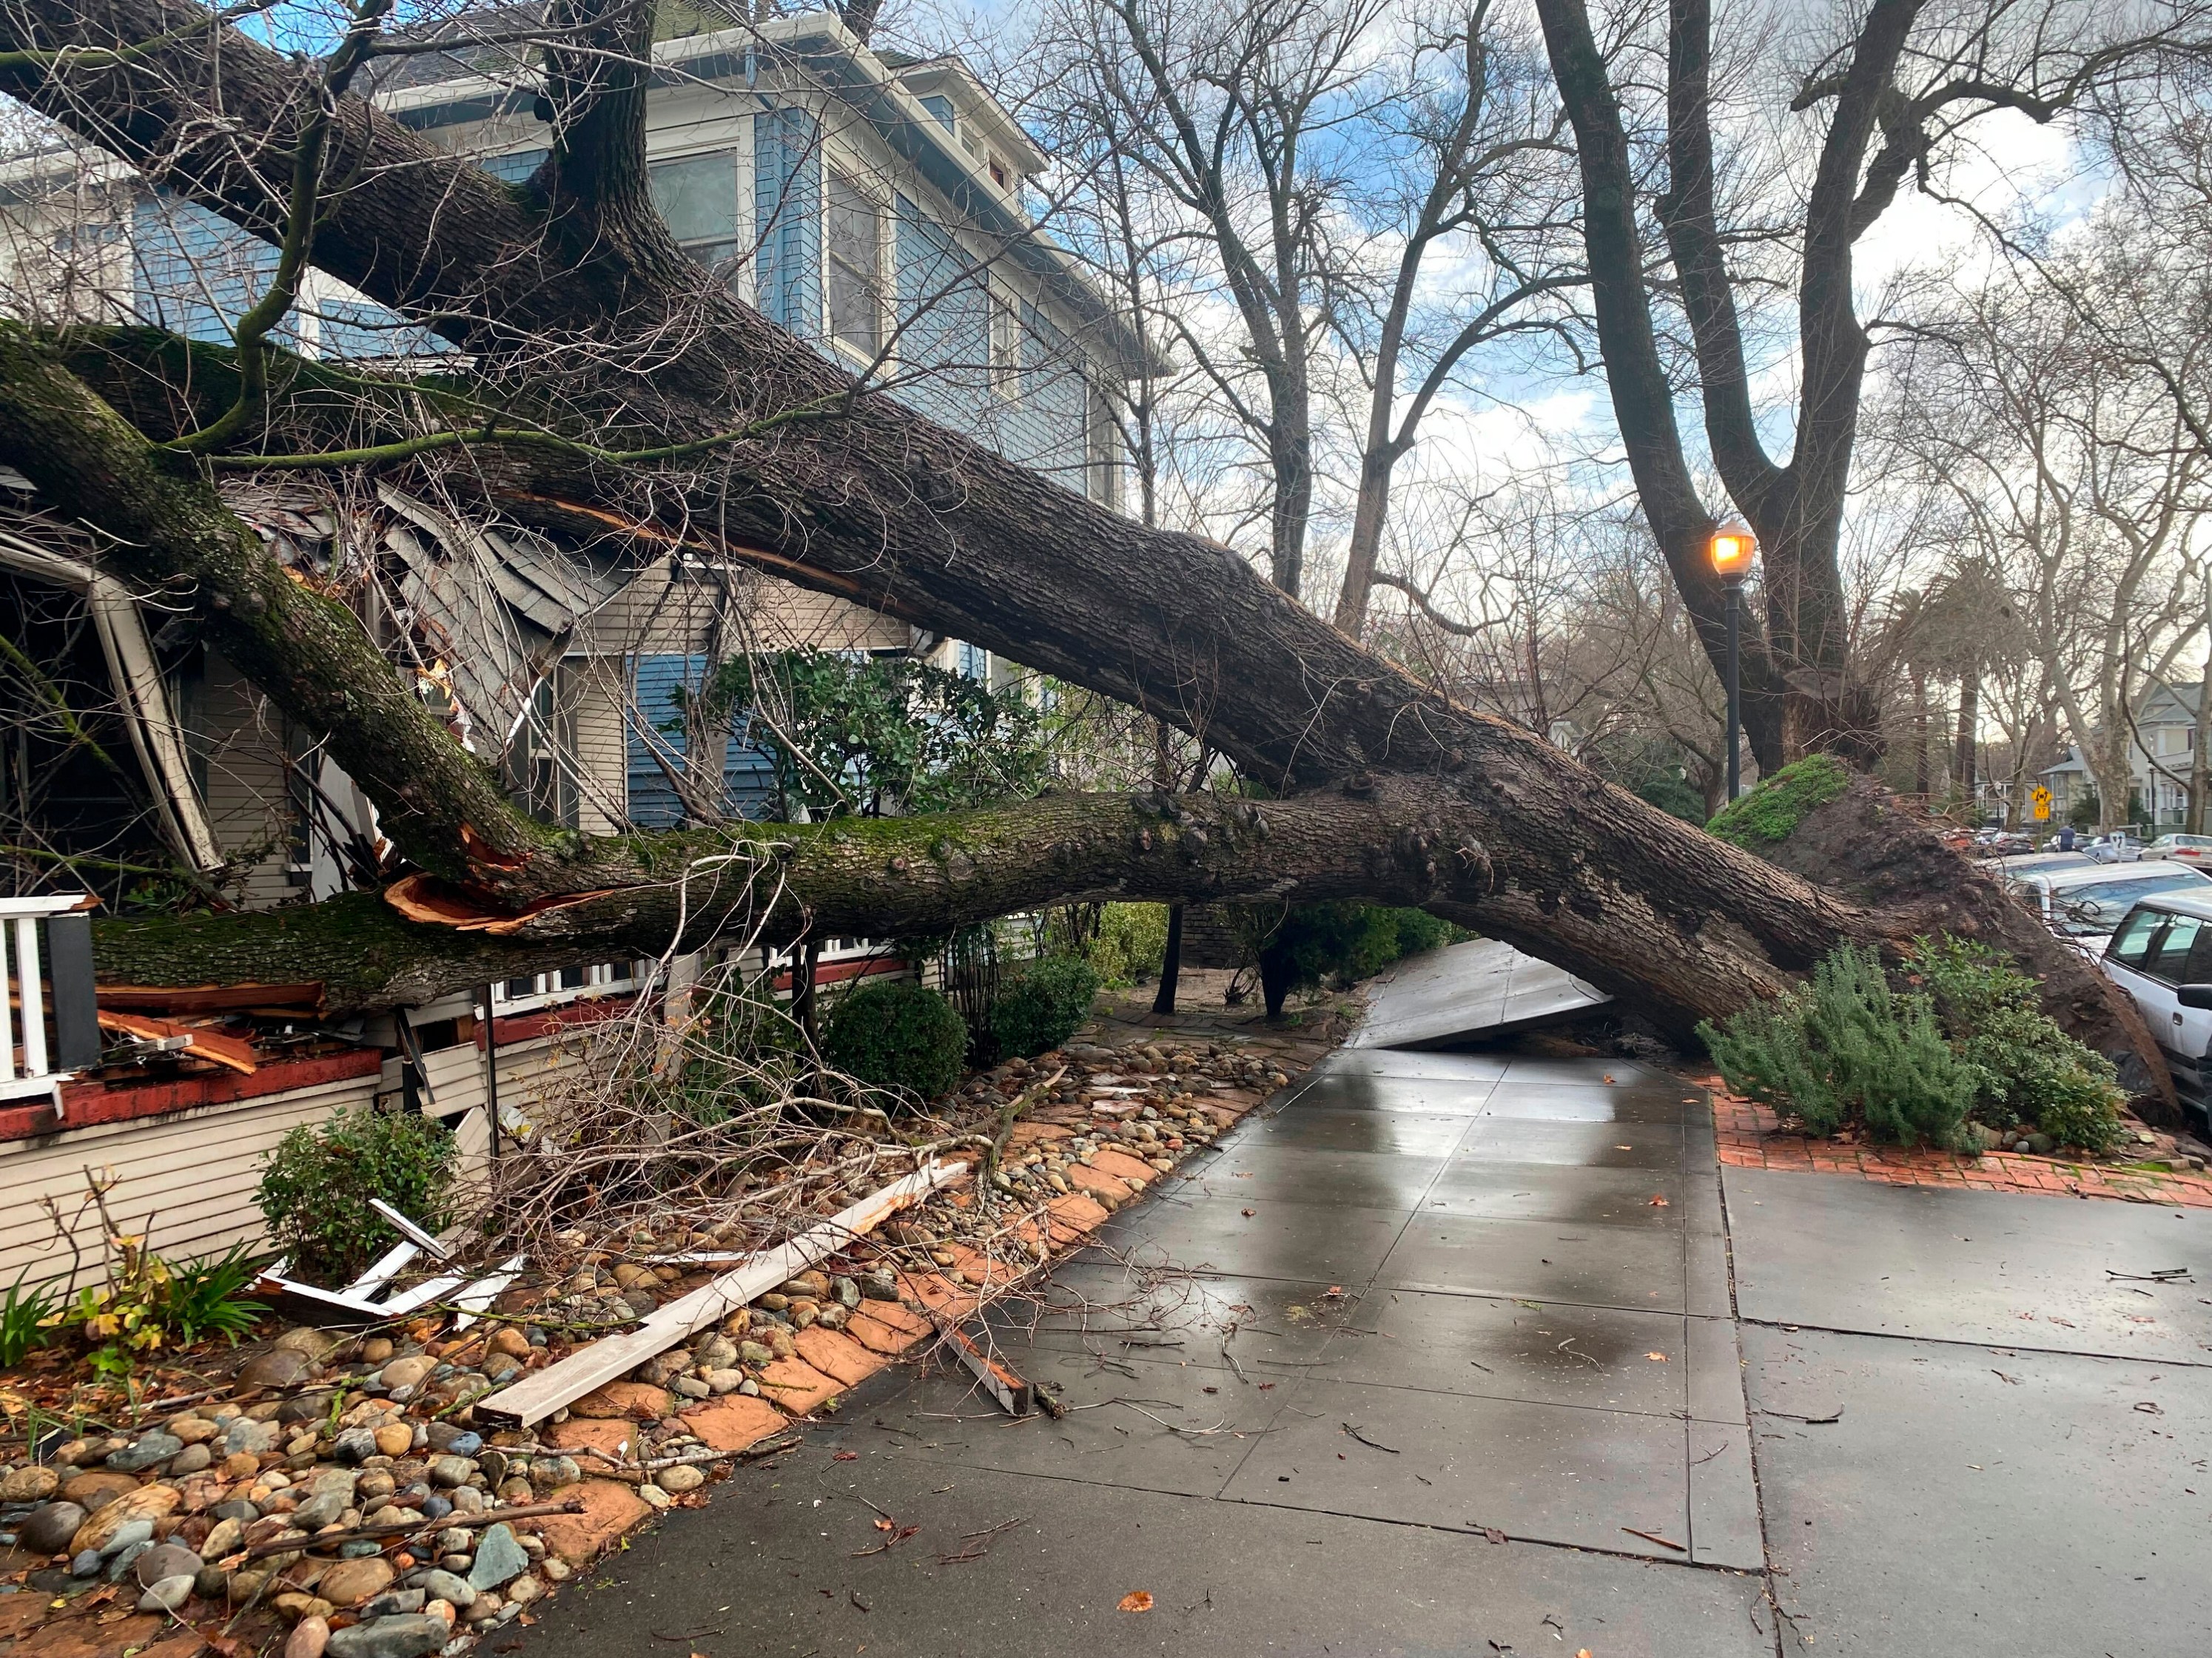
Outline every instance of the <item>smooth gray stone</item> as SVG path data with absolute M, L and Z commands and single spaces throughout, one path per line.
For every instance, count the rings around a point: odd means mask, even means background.
M 133 1444 L 111 1454 L 106 1460 L 106 1466 L 124 1472 L 139 1472 L 167 1461 L 179 1454 L 185 1448 L 182 1441 L 174 1436 L 163 1431 L 154 1431 L 141 1436 Z
M 477 1544 L 474 1560 L 468 1574 L 468 1583 L 476 1589 L 495 1589 L 529 1569 L 531 1560 L 510 1527 L 502 1521 L 485 1528 Z
M 422 1658 L 441 1648 L 453 1633 L 443 1619 L 416 1612 L 381 1618 L 332 1632 L 325 1649 L 330 1658 Z

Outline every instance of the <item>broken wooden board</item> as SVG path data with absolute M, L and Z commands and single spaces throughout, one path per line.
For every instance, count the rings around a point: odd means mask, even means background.
M 526 1428 L 723 1318 L 865 1236 L 892 1214 L 969 1173 L 967 1164 L 932 1163 L 785 1242 L 748 1258 L 745 1263 L 647 1315 L 638 1329 L 599 1340 L 509 1388 L 474 1403 L 476 1419 L 501 1427 Z

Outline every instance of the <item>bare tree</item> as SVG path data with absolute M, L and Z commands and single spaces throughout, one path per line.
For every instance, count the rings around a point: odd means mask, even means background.
M 1577 138 L 1596 328 L 1617 422 L 1640 497 L 1709 654 L 1723 649 L 1723 594 L 1703 554 L 1714 519 L 1677 422 L 1678 390 L 1686 378 L 1696 386 L 1707 454 L 1729 497 L 1759 535 L 1765 571 L 1764 640 L 1753 640 L 1744 665 L 1746 725 L 1762 767 L 1823 748 L 1869 762 L 1880 746 L 1877 709 L 1850 662 L 1850 605 L 1838 556 L 1871 341 L 1855 288 L 1855 250 L 1908 183 L 1939 192 L 1969 131 L 1996 115 L 2056 121 L 2157 54 L 2201 51 L 2206 16 L 2193 3 L 2122 9 L 2081 0 L 1932 7 L 1923 0 L 1884 0 L 1819 9 L 1741 8 L 1717 49 L 1711 0 L 1671 0 L 1664 10 L 1621 5 L 1595 18 L 1587 0 L 1536 0 L 1553 70 Z M 1771 416 L 1756 395 L 1762 345 L 1796 358 L 1786 463 L 1774 455 Z M 1795 300 L 1793 323 L 1771 344 L 1752 331 L 1770 325 L 1760 295 L 1769 284 Z M 1771 109 L 1761 89 L 1785 74 L 1796 86 L 1786 112 Z M 1802 203 L 1786 216 L 1773 211 L 1787 179 Z M 1765 125 L 1780 138 L 1766 146 L 1743 134 Z M 1662 90 L 1642 66 L 1664 55 Z M 1670 343 L 1677 325 L 1688 342 L 1681 363 Z

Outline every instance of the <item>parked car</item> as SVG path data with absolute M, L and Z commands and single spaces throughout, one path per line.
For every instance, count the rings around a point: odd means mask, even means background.
M 2001 865 L 1990 872 L 2003 879 L 2012 879 L 2027 874 L 2069 868 L 2094 868 L 2100 866 L 2080 851 L 2060 852 L 2056 850 L 2006 858 Z
M 2143 856 L 2147 859 L 2168 859 L 2195 864 L 2212 864 L 2212 835 L 2177 834 L 2162 836 L 2145 847 Z
M 2160 861 L 2122 871 L 2089 861 L 2016 872 L 2008 867 L 2003 873 L 2007 886 L 2033 908 L 2055 933 L 2075 948 L 2091 957 L 2101 955 L 2111 935 L 2135 904 L 2161 894 L 2203 890 L 2212 896 L 2212 875 L 2177 862 Z
M 2212 1118 L 2208 1118 L 2208 1071 L 2212 1057 L 2212 892 L 2202 896 L 2193 886 L 2165 893 L 2136 904 L 2124 916 L 2102 959 L 2106 974 L 2132 997 L 2165 1055 L 2184 1107 L 2212 1133 Z
M 2105 864 L 2140 861 L 2144 855 L 2144 842 L 2125 831 L 2118 831 L 2088 841 L 2081 849 L 2094 860 Z

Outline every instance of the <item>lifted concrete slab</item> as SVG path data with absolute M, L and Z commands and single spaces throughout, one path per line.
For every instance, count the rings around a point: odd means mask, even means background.
M 1400 962 L 1371 987 L 1370 1014 L 1346 1044 L 1351 1048 L 1440 1049 L 1520 1032 L 1565 1020 L 1611 1001 L 1611 997 L 1571 975 L 1495 940 L 1480 939 L 1417 954 Z
M 2212 1213 L 2152 1206 L 1924 1187 L 1895 1187 L 1853 1179 L 1729 1167 L 1723 1171 L 1741 1315 L 1759 1321 L 2205 1365 L 2212 1363 L 2212 1309 L 2203 1299 L 2212 1281 Z M 2158 1278 L 2176 1267 L 2188 1270 L 2179 1282 Z

